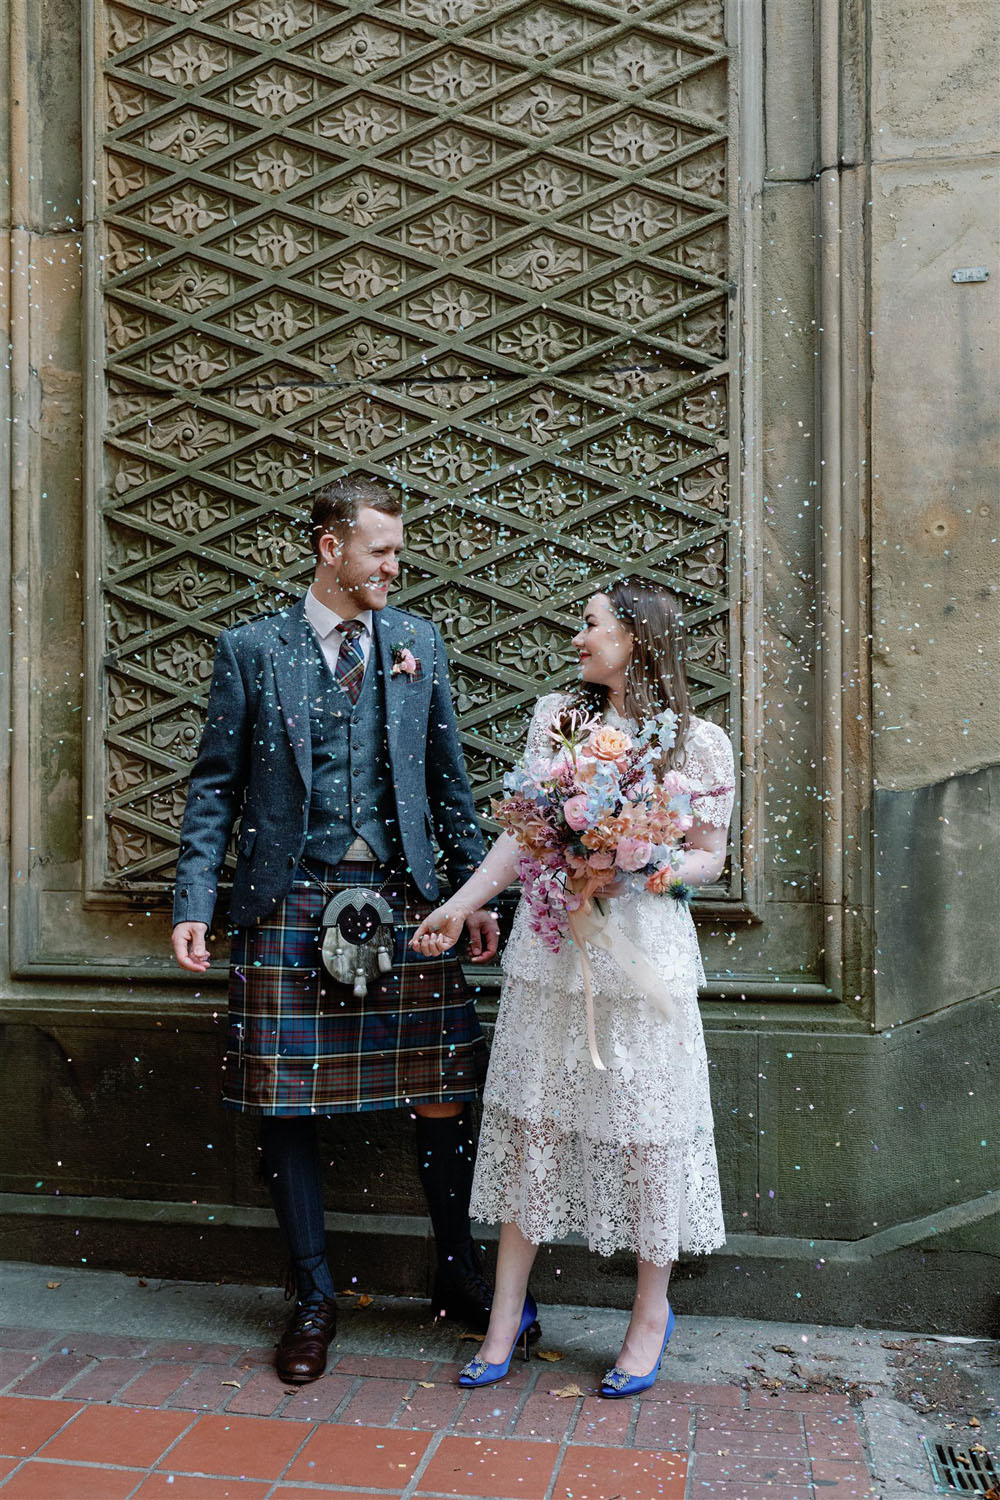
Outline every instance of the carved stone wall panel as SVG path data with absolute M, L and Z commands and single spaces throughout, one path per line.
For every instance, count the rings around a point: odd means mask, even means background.
M 619 7 L 558 0 L 134 0 L 106 7 L 93 0 L 97 251 L 91 422 L 99 458 L 93 478 L 100 523 L 93 566 L 103 606 L 103 679 L 91 750 L 103 769 L 104 805 L 92 807 L 91 890 L 157 894 L 169 883 L 189 767 L 219 631 L 301 593 L 311 571 L 301 516 L 321 479 L 358 469 L 402 486 L 408 499 L 407 550 L 399 599 L 437 618 L 452 652 L 456 698 L 476 795 L 484 809 L 517 750 L 537 691 L 574 680 L 569 643 L 589 591 L 633 569 L 680 592 L 691 629 L 690 671 L 697 707 L 735 728 L 736 489 L 730 481 L 735 435 L 730 75 L 723 0 L 631 0 Z

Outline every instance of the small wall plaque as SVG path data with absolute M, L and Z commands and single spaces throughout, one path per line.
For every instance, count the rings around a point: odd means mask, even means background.
M 962 267 L 952 270 L 952 282 L 957 283 L 966 283 L 985 282 L 989 277 L 989 268 L 984 266 Z

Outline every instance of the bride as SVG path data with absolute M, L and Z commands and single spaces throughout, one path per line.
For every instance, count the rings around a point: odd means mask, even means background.
M 581 685 L 574 694 L 546 694 L 537 703 L 526 741 L 529 754 L 556 754 L 550 731 L 570 709 L 581 708 L 628 732 L 669 706 L 677 716 L 677 735 L 663 768 L 679 774 L 690 793 L 694 823 L 685 836 L 674 886 L 662 896 L 620 885 L 610 904 L 614 924 L 651 962 L 673 998 L 670 1016 L 656 1009 L 607 951 L 590 951 L 598 1046 L 607 1071 L 596 1070 L 588 1043 L 579 951 L 568 941 L 553 953 L 531 930 L 529 909 L 521 900 L 503 960 L 504 982 L 486 1088 L 471 1209 L 474 1219 L 501 1224 L 495 1295 L 486 1339 L 460 1377 L 461 1385 L 486 1385 L 504 1377 L 519 1342 L 527 1358 L 527 1331 L 537 1312 L 527 1284 L 539 1244 L 577 1230 L 600 1255 L 630 1248 L 637 1256 L 637 1285 L 628 1329 L 616 1364 L 604 1377 L 600 1394 L 616 1399 L 653 1384 L 674 1323 L 666 1292 L 677 1251 L 708 1252 L 724 1244 L 706 1053 L 696 994 L 704 975 L 686 888 L 717 880 L 725 863 L 734 784 L 732 747 L 719 726 L 691 714 L 683 664 L 683 625 L 675 596 L 640 580 L 626 580 L 590 599 L 574 646 L 580 655 Z M 469 881 L 420 925 L 412 946 L 429 957 L 456 943 L 466 917 L 515 880 L 521 853 L 512 834 L 504 832 Z

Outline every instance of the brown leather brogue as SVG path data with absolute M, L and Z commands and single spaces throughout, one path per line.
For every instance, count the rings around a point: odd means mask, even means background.
M 277 1347 L 275 1365 L 280 1379 L 286 1383 L 303 1384 L 319 1378 L 326 1368 L 328 1347 L 336 1332 L 336 1304 L 334 1299 L 325 1297 L 318 1301 L 298 1305 Z

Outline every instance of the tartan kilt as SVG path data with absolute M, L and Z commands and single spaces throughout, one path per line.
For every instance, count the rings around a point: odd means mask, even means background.
M 233 931 L 229 984 L 229 1024 L 223 1071 L 223 1103 L 230 1108 L 261 1115 L 327 1115 L 478 1098 L 486 1072 L 487 1046 L 459 962 L 453 957 L 426 959 L 409 948 L 410 938 L 433 906 L 419 897 L 405 876 L 398 876 L 382 893 L 393 908 L 395 944 L 392 972 L 369 982 L 367 995 L 360 1000 L 328 974 L 321 961 L 320 919 L 330 896 L 349 886 L 382 887 L 389 869 L 379 864 L 343 861 L 336 867 L 316 866 L 322 885 L 301 867 L 283 904 L 268 919 Z

